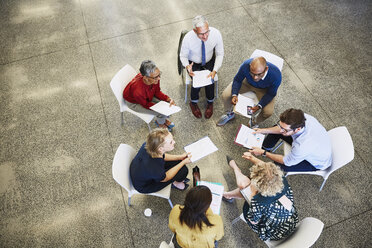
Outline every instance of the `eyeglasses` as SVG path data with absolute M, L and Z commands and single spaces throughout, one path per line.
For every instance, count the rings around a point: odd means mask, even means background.
M 209 30 L 203 33 L 197 33 L 198 36 L 205 36 L 206 35 L 211 31 Z
M 256 74 L 255 74 L 250 71 L 249 72 L 252 77 L 262 77 L 266 70 L 266 68 L 263 72 Z
M 150 78 L 154 80 L 158 79 L 159 78 L 160 80 L 162 72 L 159 72 L 159 74 L 157 76 L 153 77 L 148 76 L 148 78 Z
M 283 130 L 284 133 L 287 133 L 293 131 L 293 129 L 287 129 L 283 128 L 280 124 L 280 120 L 275 124 L 282 130 Z

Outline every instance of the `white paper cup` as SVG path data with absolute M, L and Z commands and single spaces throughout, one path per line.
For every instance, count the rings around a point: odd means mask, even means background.
M 150 217 L 152 214 L 152 210 L 150 208 L 146 208 L 148 209 L 145 209 L 144 214 L 146 217 Z

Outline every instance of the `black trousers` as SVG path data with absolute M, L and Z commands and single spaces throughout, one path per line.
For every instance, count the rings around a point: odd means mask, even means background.
M 215 60 L 215 59 L 213 56 L 212 59 L 203 66 L 200 64 L 194 63 L 191 70 L 196 71 L 206 70 L 213 71 Z M 213 102 L 214 100 L 214 83 L 210 85 L 204 87 L 205 89 L 206 99 L 207 97 L 208 102 Z M 199 98 L 199 93 L 201 88 L 197 88 L 191 87 L 191 102 L 195 102 L 194 103 L 198 102 Z M 189 61 L 189 63 L 192 63 L 192 61 Z
M 280 139 L 281 139 L 288 143 L 292 145 L 293 140 L 291 136 L 284 136 L 280 134 L 268 134 L 263 143 L 262 148 L 268 151 L 270 151 Z M 310 163 L 306 160 L 304 160 L 299 163 L 295 165 L 291 166 L 286 166 L 283 164 L 275 162 L 275 164 L 276 164 L 281 167 L 281 168 L 284 172 L 305 171 L 314 171 L 318 170 Z
M 188 170 L 187 166 L 183 166 L 177 173 L 173 178 L 166 182 L 155 182 L 151 188 L 151 192 L 145 192 L 147 193 L 151 193 L 156 192 L 164 188 L 168 185 L 174 182 L 174 181 L 181 182 L 185 180 L 188 174 Z M 181 162 L 181 160 L 177 160 L 179 161 L 165 161 L 165 170 L 167 171 L 175 166 Z

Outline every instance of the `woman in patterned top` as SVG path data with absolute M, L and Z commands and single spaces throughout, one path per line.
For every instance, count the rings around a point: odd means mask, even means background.
M 236 177 L 238 188 L 232 191 L 224 193 L 224 200 L 231 202 L 235 198 L 243 198 L 242 191 L 246 200 L 243 207 L 243 215 L 248 225 L 258 234 L 260 239 L 264 241 L 271 240 L 279 240 L 288 237 L 295 229 L 298 222 L 298 215 L 293 200 L 293 193 L 289 185 L 280 168 L 271 162 L 265 162 L 255 157 L 247 151 L 242 157 L 254 163 L 250 170 L 250 178 L 244 175 L 238 167 L 234 160 L 227 157 L 228 162 L 234 171 Z

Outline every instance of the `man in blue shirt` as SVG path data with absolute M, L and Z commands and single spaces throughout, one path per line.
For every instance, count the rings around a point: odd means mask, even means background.
M 233 110 L 233 106 L 238 102 L 238 93 L 242 94 L 249 91 L 255 92 L 259 101 L 257 105 L 252 107 L 253 114 L 260 109 L 263 109 L 256 119 L 256 124 L 260 123 L 272 115 L 274 108 L 274 103 L 278 88 L 281 84 L 282 76 L 280 71 L 274 64 L 267 62 L 263 56 L 246 60 L 240 67 L 238 72 L 234 78 L 233 82 L 227 86 L 222 95 L 222 99 L 224 103 L 224 109 L 226 114 L 222 116 L 217 124 L 218 126 L 222 126 L 235 117 Z
M 251 152 L 256 155 L 260 155 L 265 156 L 272 160 L 282 168 L 285 172 L 292 171 L 310 171 L 323 170 L 332 165 L 332 150 L 330 137 L 325 129 L 312 115 L 304 114 L 302 110 L 290 108 L 283 112 L 280 116 L 280 121 L 278 121 L 276 126 L 269 128 L 257 128 L 255 133 L 268 134 L 263 143 L 263 149 L 254 147 Z M 291 152 L 285 156 L 276 154 L 270 152 L 280 138 L 281 139 L 292 145 Z

